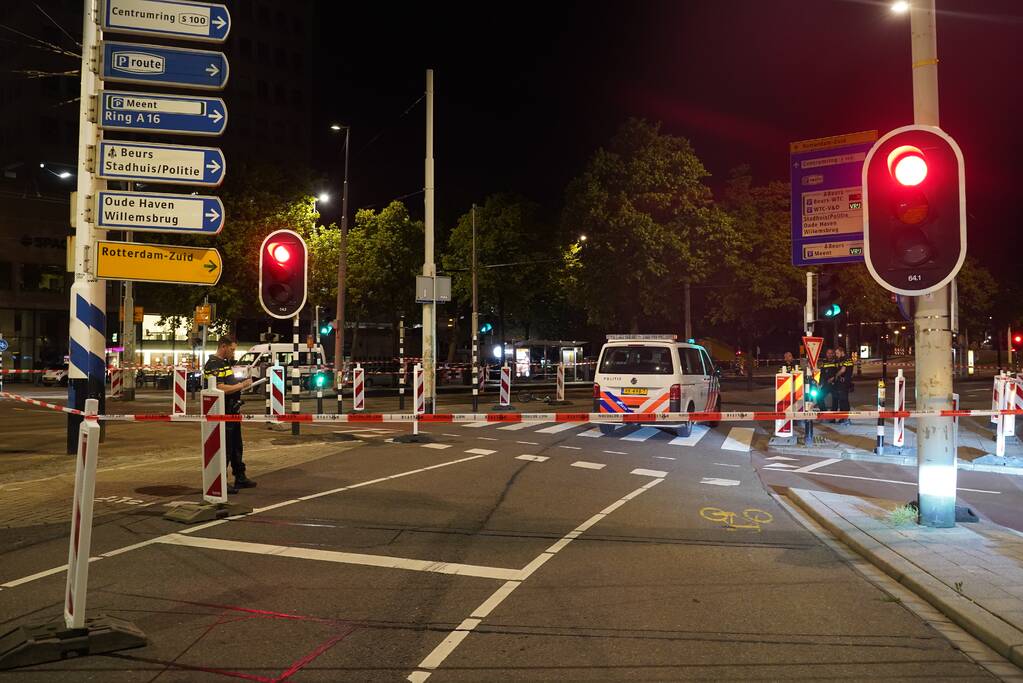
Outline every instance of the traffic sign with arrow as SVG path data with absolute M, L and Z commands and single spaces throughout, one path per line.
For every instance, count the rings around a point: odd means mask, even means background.
M 111 130 L 142 131 L 157 133 L 174 133 L 192 135 L 221 135 L 227 126 L 227 107 L 221 98 L 177 96 L 157 94 L 114 91 L 100 91 L 97 124 L 100 128 Z
M 215 186 L 221 183 L 225 174 L 226 159 L 219 148 L 112 141 L 104 141 L 99 144 L 95 166 L 97 175 L 104 179 L 147 181 L 206 186 Z
M 101 191 L 97 193 L 94 211 L 97 228 L 153 232 L 218 234 L 224 226 L 224 206 L 218 197 L 206 196 L 113 191 Z
M 230 30 L 230 15 L 225 5 L 183 0 L 105 0 L 101 14 L 102 30 L 106 31 L 210 42 L 224 42 Z
M 219 90 L 225 88 L 229 73 L 228 62 L 225 53 L 155 45 L 127 43 L 112 41 L 102 41 L 102 79 L 108 81 L 165 85 L 201 89 Z
M 107 279 L 158 282 L 199 285 L 215 285 L 219 281 L 222 270 L 222 257 L 216 249 L 97 240 L 95 251 L 95 278 Z

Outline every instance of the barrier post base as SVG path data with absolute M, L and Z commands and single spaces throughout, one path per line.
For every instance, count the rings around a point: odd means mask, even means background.
M 0 670 L 29 666 L 84 656 L 100 654 L 147 646 L 148 641 L 144 633 L 129 621 L 105 615 L 87 618 L 85 628 L 68 630 L 62 617 L 44 624 L 20 626 L 0 635 Z
M 554 406 L 561 406 L 570 405 L 572 402 L 565 400 L 553 400 L 553 399 L 549 401 L 548 400 L 547 405 Z
M 796 446 L 798 439 L 794 432 L 793 435 L 784 437 L 780 436 L 772 436 L 769 441 L 769 446 Z
M 204 501 L 197 503 L 188 503 L 176 506 L 164 514 L 163 518 L 168 520 L 186 524 L 193 524 L 211 521 L 237 515 L 248 514 L 252 512 L 252 507 L 233 503 L 209 503 Z
M 517 410 L 512 404 L 506 405 L 497 404 L 491 407 L 491 411 L 498 412 L 516 412 Z

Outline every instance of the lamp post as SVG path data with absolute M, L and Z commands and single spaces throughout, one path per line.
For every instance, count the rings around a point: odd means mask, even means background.
M 336 132 L 344 130 L 345 134 L 344 147 L 344 167 L 341 216 L 341 231 L 339 249 L 338 282 L 336 306 L 337 312 L 337 329 L 335 335 L 334 353 L 335 371 L 335 384 L 338 394 L 338 411 L 342 410 L 340 398 L 343 386 L 344 370 L 345 302 L 345 291 L 347 264 L 348 199 L 348 180 L 350 137 L 350 126 L 338 124 L 334 124 L 329 128 Z

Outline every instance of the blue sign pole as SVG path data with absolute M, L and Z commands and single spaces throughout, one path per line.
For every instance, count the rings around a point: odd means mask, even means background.
M 101 91 L 99 97 L 100 102 L 98 124 L 102 129 L 162 133 L 170 133 L 213 136 L 222 134 L 227 125 L 227 107 L 221 98 L 174 96 L 146 93 L 111 91 Z
M 225 5 L 183 0 L 105 0 L 101 14 L 101 29 L 105 31 L 209 42 L 224 42 L 230 30 L 230 15 Z
M 166 85 L 200 89 L 220 90 L 224 88 L 228 80 L 229 68 L 226 56 L 220 52 L 102 40 L 102 78 L 107 81 Z
M 94 213 L 96 224 L 99 228 L 150 232 L 203 234 L 216 235 L 222 230 L 224 223 L 224 207 L 219 197 L 190 195 L 112 191 L 100 191 L 97 195 Z
M 222 182 L 225 173 L 226 159 L 219 148 L 112 141 L 103 141 L 99 144 L 96 162 L 96 174 L 103 179 L 163 182 L 177 184 L 215 186 Z

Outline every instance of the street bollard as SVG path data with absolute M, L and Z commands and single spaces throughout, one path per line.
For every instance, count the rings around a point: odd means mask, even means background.
M 356 412 L 361 412 L 365 410 L 365 371 L 358 362 L 353 372 L 353 404 L 352 409 Z
M 776 399 L 776 404 L 775 408 L 776 412 L 790 413 L 792 409 L 793 391 L 793 384 L 792 375 L 783 368 L 781 372 L 777 373 L 775 377 Z M 776 420 L 774 435 L 778 437 L 789 437 L 793 436 L 793 422 L 791 418 Z
M 119 368 L 113 368 L 111 371 L 111 398 L 121 398 L 123 394 L 123 371 Z
M 499 405 L 503 407 L 510 407 L 511 381 L 511 368 L 505 363 L 501 368 L 500 382 Z
M 417 417 L 413 421 L 413 435 L 418 437 L 418 416 L 425 414 L 425 389 L 424 374 L 422 365 L 418 363 L 414 366 L 413 373 L 415 398 L 414 409 L 414 413 Z
M 226 478 L 226 426 L 224 422 L 202 421 L 201 426 L 201 442 L 203 457 L 203 465 L 202 480 L 204 501 L 211 504 L 227 503 Z M 209 380 L 209 388 L 202 390 L 200 395 L 202 415 L 225 415 L 225 395 L 223 391 L 216 388 L 216 378 L 212 377 Z
M 556 400 L 560 403 L 565 403 L 565 379 L 564 364 L 560 362 L 557 367 L 556 394 Z
M 902 369 L 898 369 L 895 381 L 893 403 L 894 411 L 905 412 L 906 392 L 905 390 L 906 380 Z M 893 446 L 900 448 L 905 447 L 905 418 L 898 417 L 893 419 Z
M 885 433 L 884 420 L 880 415 L 877 420 L 877 431 L 875 453 L 880 456 L 884 454 L 884 437 Z M 884 381 L 879 378 L 877 389 L 877 411 L 883 411 L 885 407 L 886 389 Z
M 187 410 L 186 402 L 187 372 L 185 368 L 179 367 L 174 367 L 172 373 L 172 414 L 177 415 L 185 415 Z

